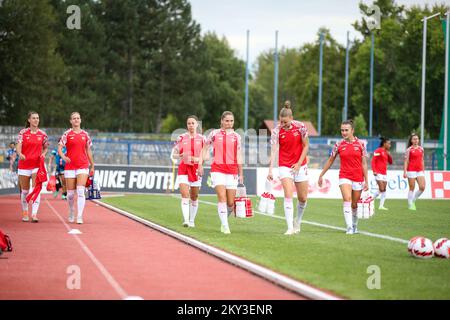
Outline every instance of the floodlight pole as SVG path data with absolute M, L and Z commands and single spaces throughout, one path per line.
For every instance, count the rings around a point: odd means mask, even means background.
M 346 51 L 345 70 L 345 85 L 344 102 L 343 121 L 347 120 L 348 106 L 348 87 L 349 59 L 349 50 L 350 44 L 349 35 L 349 31 L 347 31 L 347 42 Z
M 274 128 L 276 127 L 277 123 L 277 115 L 278 87 L 278 29 L 275 33 L 275 43 L 274 64 L 274 90 L 273 107 L 274 115 L 273 113 L 274 124 Z
M 248 128 L 248 119 L 249 99 L 249 49 L 249 35 L 250 31 L 248 29 L 247 32 L 247 37 L 246 58 L 246 62 L 245 83 L 245 104 L 244 109 L 245 107 L 244 116 L 244 130 L 245 134 L 247 134 Z
M 422 19 L 423 23 L 423 42 L 422 65 L 422 77 L 421 100 L 421 123 L 420 127 L 421 135 L 420 142 L 421 140 L 422 145 L 424 145 L 424 135 L 425 127 L 424 129 L 425 115 L 425 103 L 426 81 L 426 64 L 427 34 L 427 23 L 428 19 L 430 19 L 440 15 L 440 13 L 437 13 L 433 15 L 428 17 L 425 17 Z
M 322 108 L 322 84 L 323 76 L 322 78 L 323 70 L 323 52 L 324 34 L 325 33 L 321 32 L 320 37 L 320 48 L 319 69 L 319 74 L 318 103 L 318 131 L 319 137 L 321 134 L 321 128 Z
M 450 10 L 446 14 L 446 39 L 445 62 L 445 84 L 444 97 L 445 101 L 444 104 L 444 142 L 443 140 L 444 146 L 443 152 L 444 158 L 444 170 L 447 170 L 447 151 L 448 137 L 447 133 L 448 129 L 448 111 L 449 85 L 448 81 L 449 77 L 449 50 L 450 44 L 449 46 L 450 38 Z

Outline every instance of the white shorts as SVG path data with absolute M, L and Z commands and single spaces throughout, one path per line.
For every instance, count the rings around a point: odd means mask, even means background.
M 64 171 L 64 177 L 67 178 L 65 179 L 76 178 L 77 175 L 84 174 L 89 175 L 89 168 L 87 168 L 85 169 L 67 170 Z
M 201 187 L 202 181 L 202 177 L 200 177 L 197 181 L 193 182 L 190 182 L 188 179 L 188 175 L 178 175 L 177 178 L 177 183 L 180 184 L 186 184 L 190 186 L 191 187 Z
M 215 188 L 216 186 L 223 185 L 228 189 L 232 189 L 236 190 L 238 185 L 238 175 L 230 174 L 226 174 L 218 172 L 210 172 L 213 186 Z
M 407 178 L 414 179 L 418 177 L 424 177 L 425 175 L 424 176 L 424 171 L 407 171 Z
M 18 175 L 22 176 L 26 176 L 29 177 L 33 174 L 36 174 L 37 173 L 39 168 L 36 168 L 32 169 L 18 169 Z
M 308 178 L 307 165 L 303 165 L 305 166 L 301 166 L 297 174 L 293 174 L 292 169 L 292 168 L 282 166 L 278 168 L 279 175 L 280 179 L 289 178 L 293 179 L 295 183 L 296 182 L 301 182 L 308 181 Z
M 380 181 L 388 182 L 387 181 L 387 175 L 379 174 L 375 174 L 374 172 L 375 178 L 375 180 Z
M 363 189 L 364 183 L 365 182 L 356 182 L 349 179 L 343 178 L 344 179 L 339 179 L 339 186 L 343 184 L 350 184 L 352 186 L 352 190 L 359 191 Z

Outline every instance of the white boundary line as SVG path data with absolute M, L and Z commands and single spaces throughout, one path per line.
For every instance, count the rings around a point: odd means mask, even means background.
M 363 231 L 359 231 L 359 234 L 392 241 L 407 244 L 409 240 L 406 240 L 386 235 L 379 234 L 368 232 Z M 346 232 L 345 228 L 314 222 L 312 221 L 302 220 L 302 224 L 304 223 L 320 227 L 337 230 Z M 252 211 L 261 215 L 270 217 L 283 220 L 286 218 L 280 216 L 263 213 L 256 210 Z M 217 206 L 217 204 L 212 202 L 201 200 L 197 200 L 201 203 L 207 204 L 210 205 Z M 179 197 L 174 195 L 174 197 L 178 198 Z
M 205 252 L 259 276 L 276 284 L 284 288 L 288 289 L 308 298 L 320 300 L 341 300 L 341 298 L 325 292 L 308 285 L 292 279 L 261 266 L 209 245 L 159 225 L 150 221 L 144 219 L 126 211 L 96 200 L 93 201 L 102 206 L 127 217 L 159 231 L 176 239 L 184 242 Z
M 87 255 L 98 269 L 122 300 L 126 299 L 130 296 L 126 292 L 108 271 L 105 267 L 95 256 L 85 243 L 80 239 L 78 235 L 74 234 L 72 235 Z M 46 203 L 57 217 L 58 217 L 68 231 L 72 229 L 65 221 L 52 205 L 51 205 L 46 198 Z

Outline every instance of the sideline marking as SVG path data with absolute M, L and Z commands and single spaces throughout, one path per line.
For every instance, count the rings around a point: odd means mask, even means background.
M 384 239 L 405 244 L 408 244 L 409 241 L 404 239 L 394 237 L 386 235 L 378 234 L 359 230 L 359 234 L 360 234 L 372 237 Z M 307 224 L 325 228 L 337 230 L 346 232 L 346 228 L 338 227 L 334 226 L 306 220 L 302 220 L 302 225 L 303 223 Z M 267 214 L 268 213 L 263 213 L 256 210 L 252 211 L 261 215 L 278 219 L 285 220 L 285 218 L 280 216 Z M 201 200 L 197 200 L 201 203 L 207 204 L 210 205 L 217 206 L 217 203 Z M 173 197 L 178 198 L 180 197 L 173 195 Z
M 283 275 L 239 257 L 197 240 L 174 231 L 121 209 L 97 200 L 92 200 L 102 206 L 156 230 L 188 244 L 229 263 L 276 284 L 283 288 L 287 289 L 307 298 L 321 300 L 341 300 L 342 298 L 323 291 L 306 284 Z
M 84 251 L 99 270 L 103 275 L 119 296 L 122 300 L 130 296 L 126 292 L 119 284 L 103 265 L 95 256 L 83 241 L 79 237 L 77 234 L 73 234 L 74 237 Z M 70 233 L 71 228 L 70 227 L 56 210 L 48 201 L 49 200 L 45 199 L 46 203 L 50 208 L 53 212 L 60 220 Z

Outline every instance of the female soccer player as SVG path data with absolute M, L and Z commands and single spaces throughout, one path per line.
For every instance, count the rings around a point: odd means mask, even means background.
M 318 182 L 319 187 L 322 187 L 323 176 L 332 165 L 339 153 L 341 164 L 339 175 L 339 183 L 343 200 L 343 208 L 344 216 L 347 228 L 347 234 L 351 234 L 358 233 L 357 226 L 358 221 L 357 212 L 357 203 L 360 198 L 362 190 L 367 191 L 368 187 L 367 151 L 363 143 L 358 138 L 354 136 L 354 128 L 352 120 L 347 120 L 342 122 L 341 129 L 342 140 L 336 143 L 330 157 L 327 161 L 319 177 Z
M 383 206 L 386 198 L 387 174 L 387 163 L 392 164 L 393 162 L 392 158 L 389 152 L 391 147 L 391 143 L 389 139 L 384 137 L 380 137 L 380 146 L 374 152 L 371 164 L 374 176 L 378 185 L 379 190 L 376 191 L 373 196 L 375 198 L 380 194 L 380 199 L 379 210 L 389 210 Z
M 179 136 L 172 152 L 173 158 L 181 160 L 178 170 L 177 180 L 180 187 L 180 192 L 182 197 L 181 201 L 181 205 L 183 217 L 183 226 L 188 227 L 195 227 L 195 219 L 198 209 L 198 195 L 202 180 L 202 177 L 198 175 L 198 164 L 205 142 L 205 137 L 197 132 L 198 126 L 198 117 L 192 115 L 187 118 L 187 132 Z
M 92 142 L 87 132 L 81 129 L 81 118 L 79 112 L 73 112 L 70 117 L 70 121 L 72 128 L 68 130 L 62 135 L 58 148 L 58 155 L 66 162 L 64 174 L 66 180 L 67 190 L 67 198 L 69 206 L 69 216 L 68 220 L 71 224 L 75 221 L 74 214 L 74 200 L 75 188 L 77 193 L 77 224 L 83 224 L 83 214 L 85 203 L 85 187 L 89 174 L 93 175 L 94 167 L 93 155 L 91 150 Z M 63 153 L 63 147 L 66 147 L 66 154 Z
M 33 111 L 29 111 L 26 126 L 27 127 L 19 132 L 16 148 L 17 154 L 19 158 L 18 167 L 19 183 L 21 191 L 22 217 L 22 221 L 29 221 L 28 210 L 28 205 L 26 198 L 30 191 L 30 178 L 32 181 L 33 188 L 35 185 L 36 173 L 37 173 L 41 159 L 45 157 L 48 147 L 48 138 L 45 132 L 39 129 L 39 114 Z M 32 222 L 39 222 L 37 217 L 40 201 L 40 194 L 32 205 Z
M 228 216 L 234 211 L 234 203 L 238 182 L 242 184 L 244 182 L 242 161 L 241 148 L 241 137 L 233 130 L 234 122 L 234 117 L 233 113 L 229 111 L 225 111 L 221 117 L 221 129 L 216 129 L 211 132 L 206 140 L 205 147 L 200 158 L 198 167 L 199 175 L 203 175 L 203 162 L 210 147 L 212 146 L 214 153 L 213 162 L 211 166 L 211 176 L 212 182 L 218 197 L 218 212 L 221 223 L 221 232 L 225 234 L 230 234 L 228 220 Z
M 307 156 L 309 148 L 309 140 L 306 126 L 301 122 L 293 120 L 290 101 L 286 101 L 279 115 L 279 125 L 272 131 L 271 140 L 272 147 L 269 168 L 268 179 L 273 181 L 273 165 L 278 151 L 279 159 L 279 174 L 282 184 L 284 192 L 284 208 L 287 225 L 287 230 L 284 235 L 290 235 L 300 232 L 302 217 L 307 204 L 308 184 L 307 161 Z M 296 189 L 298 201 L 297 206 L 297 217 L 294 222 L 293 195 L 293 181 Z
M 62 189 L 62 200 L 66 200 L 67 196 L 66 184 L 64 176 L 65 161 L 59 156 L 58 151 L 58 147 L 53 150 L 52 150 L 48 165 L 49 169 L 49 172 L 52 172 L 53 167 L 53 163 L 55 165 L 55 169 L 57 178 L 60 181 Z M 59 189 L 58 191 L 58 187 L 54 194 L 54 198 L 58 195 Z M 62 151 L 65 155 L 67 149 L 63 146 Z M 58 141 L 58 146 L 61 139 L 61 137 Z
M 417 134 L 414 133 L 410 135 L 408 142 L 408 147 L 405 154 L 404 165 L 404 178 L 408 178 L 409 189 L 408 198 L 408 206 L 409 210 L 416 210 L 415 202 L 420 196 L 424 191 L 425 187 L 424 160 L 424 149 L 420 145 L 420 140 Z M 418 184 L 419 189 L 414 195 L 415 184 L 416 179 Z

